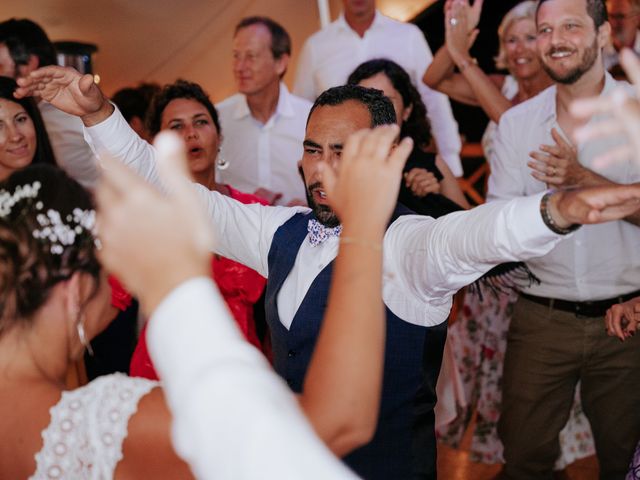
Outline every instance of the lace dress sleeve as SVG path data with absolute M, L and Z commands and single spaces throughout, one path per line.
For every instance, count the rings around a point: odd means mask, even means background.
M 122 458 L 122 444 L 127 435 L 128 420 L 136 411 L 139 400 L 159 383 L 144 379 L 128 377 L 122 374 L 114 374 L 98 378 L 84 387 L 71 391 L 64 392 L 59 402 L 50 409 L 51 421 L 48 427 L 42 432 L 43 446 L 40 452 L 36 454 L 36 473 L 30 478 L 34 480 L 55 479 L 88 479 L 103 480 L 112 479 L 116 466 Z

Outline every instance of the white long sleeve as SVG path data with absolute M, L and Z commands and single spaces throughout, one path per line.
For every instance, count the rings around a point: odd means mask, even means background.
M 64 112 L 41 100 L 38 104 L 57 164 L 73 178 L 88 189 L 93 189 L 99 177 L 99 168 L 98 161 L 83 135 L 83 125 L 81 119 L 73 115 Z
M 413 215 L 400 217 L 387 230 L 385 242 L 383 301 L 396 315 L 408 322 L 420 325 L 437 325 L 447 318 L 455 291 L 475 280 L 494 265 L 505 261 L 526 259 L 547 253 L 561 239 L 543 224 L 539 211 L 540 194 L 530 197 L 478 207 L 470 211 L 451 214 L 436 220 L 426 217 Z M 217 236 L 216 252 L 244 264 L 268 277 L 268 255 L 274 234 L 281 225 L 298 212 L 309 212 L 306 208 L 267 207 L 255 204 L 245 205 L 196 185 L 199 194 L 209 214 Z M 158 183 L 155 161 L 155 150 L 134 133 L 116 110 L 112 116 L 100 124 L 86 129 L 94 146 L 129 165 L 152 183 Z M 293 268 L 281 288 L 277 299 L 279 318 L 285 327 L 289 328 L 298 308 L 315 278 L 338 253 L 338 240 L 333 238 L 314 248 L 309 242 L 303 242 Z
M 427 116 L 429 120 L 433 137 L 436 141 L 439 153 L 451 170 L 454 176 L 459 177 L 463 176 L 463 170 L 460 156 L 461 142 L 457 123 L 454 118 L 449 98 L 445 95 L 426 86 L 422 79 L 433 58 L 431 50 L 421 31 L 416 28 L 415 39 L 411 42 L 413 62 L 416 66 L 411 72 L 413 84 L 416 86 L 427 109 Z
M 166 297 L 151 317 L 147 337 L 150 354 L 162 380 L 166 397 L 173 416 L 172 440 L 178 454 L 187 461 L 199 479 L 347 479 L 356 478 L 329 451 L 314 433 L 290 390 L 272 370 L 261 354 L 244 340 L 235 326 L 216 287 L 209 278 L 196 278 L 182 284 Z

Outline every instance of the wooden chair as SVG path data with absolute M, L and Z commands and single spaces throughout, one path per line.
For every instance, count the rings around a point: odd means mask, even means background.
M 490 169 L 486 160 L 467 177 L 459 178 L 458 181 L 463 193 L 473 202 L 477 205 L 484 203 L 485 201 L 483 194 L 476 189 L 475 185 L 479 182 L 483 182 L 483 188 L 486 192 L 487 181 L 490 173 Z M 484 158 L 482 147 L 480 143 L 466 143 L 461 150 L 461 161 L 473 159 Z

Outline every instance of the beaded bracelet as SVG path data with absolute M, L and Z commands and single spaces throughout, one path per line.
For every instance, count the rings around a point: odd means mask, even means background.
M 553 232 L 560 235 L 566 235 L 580 228 L 581 224 L 574 224 L 567 227 L 561 227 L 557 225 L 550 214 L 548 205 L 550 197 L 553 195 L 554 191 L 550 191 L 545 193 L 541 200 L 540 207 L 540 211 L 543 221 L 548 228 Z
M 345 245 L 349 244 L 362 246 L 365 247 L 370 248 L 377 251 L 382 251 L 382 244 L 378 243 L 370 242 L 351 237 L 340 236 L 340 243 Z

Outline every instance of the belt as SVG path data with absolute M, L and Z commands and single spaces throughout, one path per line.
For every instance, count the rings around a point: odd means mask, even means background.
M 604 316 L 607 310 L 613 305 L 624 302 L 633 298 L 640 296 L 640 291 L 636 291 L 631 293 L 608 299 L 593 301 L 572 301 L 536 296 L 524 293 L 519 294 L 524 298 L 538 304 L 543 305 L 549 308 L 567 312 L 573 313 L 577 316 L 590 317 L 599 317 Z

